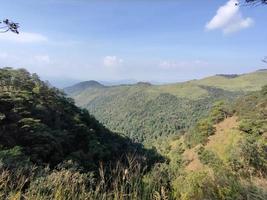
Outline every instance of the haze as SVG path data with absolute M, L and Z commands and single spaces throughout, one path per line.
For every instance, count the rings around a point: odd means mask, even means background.
M 267 37 L 259 37 L 267 34 L 266 22 L 267 14 L 264 7 L 253 8 L 244 6 L 239 7 L 235 6 L 236 0 L 227 1 L 223 0 L 212 1 L 174 0 L 167 1 L 159 0 L 129 1 L 117 0 L 101 1 L 91 0 L 49 0 L 45 1 L 27 0 L 2 0 L 0 10 L 1 14 L 21 24 L 21 34 L 17 36 L 10 33 L 0 35 L 0 60 L 1 66 L 20 67 L 25 68 L 31 72 L 35 72 L 55 85 L 61 87 L 85 80 L 112 81 L 128 80 L 162 82 L 176 82 L 199 78 L 215 74 L 230 73 L 246 73 L 265 67 L 261 60 L 266 54 Z

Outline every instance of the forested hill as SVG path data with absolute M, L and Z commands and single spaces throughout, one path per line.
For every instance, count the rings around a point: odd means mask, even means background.
M 106 126 L 112 130 L 126 134 L 126 135 L 139 141 L 147 141 L 158 137 L 162 135 L 167 135 L 176 134 L 191 127 L 199 119 L 207 114 L 213 103 L 219 100 L 231 101 L 240 95 L 250 91 L 260 90 L 263 85 L 267 84 L 267 72 L 264 70 L 242 75 L 218 75 L 199 80 L 194 80 L 182 83 L 163 85 L 152 85 L 148 83 L 140 83 L 131 85 L 107 86 L 103 86 L 92 87 L 92 85 L 84 88 L 84 84 L 80 84 L 70 87 L 65 90 L 70 97 L 74 98 L 77 105 L 87 109 L 99 120 Z
M 89 81 L 81 82 L 75 85 L 64 89 L 67 93 L 78 93 L 90 88 L 104 88 L 105 86 L 101 84 L 96 81 L 90 80 L 92 81 Z
M 87 170 L 93 170 L 97 168 L 100 161 L 105 163 L 118 160 L 128 153 L 131 154 L 141 155 L 145 159 L 148 153 L 152 160 L 157 157 L 156 152 L 146 150 L 139 144 L 133 143 L 130 139 L 118 135 L 108 130 L 91 115 L 85 109 L 81 109 L 75 106 L 72 99 L 68 98 L 61 92 L 55 88 L 52 88 L 40 80 L 36 74 L 31 74 L 24 69 L 14 70 L 10 68 L 0 69 L 0 159 L 2 164 L 11 165 L 19 160 L 24 158 L 38 165 L 49 164 L 53 166 L 68 160 L 72 160 Z

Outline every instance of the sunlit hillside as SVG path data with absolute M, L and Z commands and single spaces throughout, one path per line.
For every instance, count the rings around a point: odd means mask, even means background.
M 200 118 L 206 115 L 211 106 L 215 101 L 222 100 L 231 101 L 237 97 L 249 91 L 255 91 L 260 89 L 263 85 L 267 84 L 267 71 L 259 71 L 229 78 L 225 75 L 219 75 L 206 78 L 199 80 L 187 81 L 189 82 L 164 85 L 152 85 L 148 83 L 139 83 L 132 85 L 106 86 L 100 84 L 92 81 L 84 82 L 65 89 L 66 93 L 75 100 L 76 104 L 89 110 L 98 119 L 105 125 L 112 130 L 125 134 L 130 137 L 139 141 L 143 141 L 152 138 L 156 138 L 163 135 L 179 134 L 181 131 L 185 131 L 191 126 Z

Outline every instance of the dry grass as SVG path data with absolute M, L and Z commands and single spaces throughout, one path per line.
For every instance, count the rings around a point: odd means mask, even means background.
M 236 115 L 228 118 L 221 122 L 216 125 L 215 126 L 216 130 L 215 134 L 209 137 L 207 143 L 204 147 L 207 149 L 212 151 L 218 155 L 220 159 L 226 161 L 231 150 L 241 138 L 241 133 L 237 130 L 238 124 Z M 203 165 L 199 159 L 198 154 L 198 149 L 200 148 L 200 144 L 195 147 L 190 149 L 186 149 L 183 155 L 184 159 L 185 160 L 187 164 L 185 167 L 186 171 L 195 171 L 202 170 L 208 167 Z
M 149 183 L 149 186 L 145 186 L 143 180 L 145 168 L 141 166 L 134 156 L 127 156 L 127 165 L 118 162 L 117 165 L 111 168 L 105 167 L 101 164 L 100 166 L 98 175 L 96 176 L 91 173 L 82 173 L 76 170 L 68 169 L 52 170 L 46 169 L 38 174 L 36 169 L 27 170 L 30 172 L 25 174 L 25 171 L 16 169 L 12 170 L 5 170 L 0 168 L 0 200 L 115 200 L 166 199 L 168 195 L 164 187 L 162 186 L 159 191 L 153 189 L 157 183 Z
M 184 158 L 188 164 L 186 165 L 185 170 L 188 171 L 195 171 L 202 170 L 204 167 L 202 163 L 201 162 L 198 157 L 197 150 L 199 147 L 199 145 L 198 145 L 195 147 L 190 149 L 186 149 L 183 155 Z
M 207 144 L 205 148 L 212 151 L 218 155 L 220 159 L 224 160 L 225 161 L 227 160 L 231 150 L 237 143 L 242 137 L 240 131 L 236 128 L 238 128 L 237 116 L 233 116 L 233 117 L 226 118 L 225 120 L 215 125 L 216 131 L 214 135 L 210 136 Z

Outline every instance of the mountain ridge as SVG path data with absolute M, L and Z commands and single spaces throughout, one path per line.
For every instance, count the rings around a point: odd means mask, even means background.
M 90 87 L 83 90 L 79 90 L 69 93 L 66 91 L 69 96 L 74 99 L 77 105 L 87 109 L 91 113 L 102 123 L 114 132 L 124 133 L 131 138 L 141 142 L 152 138 L 156 138 L 162 135 L 177 134 L 187 129 L 195 123 L 200 118 L 206 115 L 209 110 L 216 101 L 223 100 L 227 102 L 231 102 L 239 96 L 251 91 L 260 90 L 263 85 L 267 84 L 267 72 L 261 71 L 244 74 L 231 78 L 223 76 L 213 76 L 198 80 L 194 80 L 181 83 L 176 83 L 164 85 L 154 85 L 145 82 L 129 85 L 125 85 L 98 87 Z
M 69 88 L 80 86 L 80 84 L 87 84 L 91 86 L 89 87 L 98 86 L 108 87 L 127 86 L 141 85 L 160 86 L 166 86 L 171 85 L 184 84 L 194 82 L 201 82 L 204 80 L 213 78 L 218 77 L 230 78 L 233 79 L 249 75 L 253 74 L 262 73 L 267 73 L 267 69 L 260 69 L 258 70 L 246 73 L 236 74 L 217 74 L 210 76 L 205 77 L 198 79 L 194 79 L 186 81 L 181 82 L 177 82 L 158 84 L 154 84 L 148 81 L 138 81 L 131 83 L 127 83 L 109 84 L 105 84 L 105 82 L 104 81 L 100 81 L 92 80 L 79 82 L 73 85 L 63 88 L 64 91 L 71 89 Z

